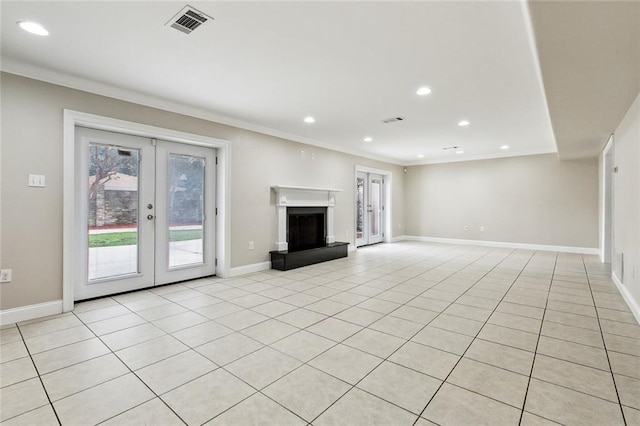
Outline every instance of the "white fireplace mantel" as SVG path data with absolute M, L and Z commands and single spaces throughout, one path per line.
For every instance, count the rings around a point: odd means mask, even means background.
M 335 195 L 342 189 L 317 188 L 293 186 L 275 185 L 271 188 L 276 194 L 277 222 L 277 240 L 275 244 L 275 250 L 280 251 L 288 250 L 288 245 L 286 232 L 287 222 L 287 207 L 327 207 L 327 230 L 326 243 L 330 244 L 335 242 L 334 221 Z

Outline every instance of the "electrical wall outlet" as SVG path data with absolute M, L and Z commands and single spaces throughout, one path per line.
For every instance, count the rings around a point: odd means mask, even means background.
M 469 229 L 470 228 L 466 225 L 463 227 L 464 231 L 468 231 Z
M 28 185 L 31 187 L 45 187 L 45 175 L 39 175 L 29 174 L 29 178 Z
M 249 250 L 253 250 L 254 248 L 254 241 L 249 241 L 248 246 Z
M 480 226 L 480 232 L 484 232 L 485 231 L 485 227 L 484 226 Z
M 6 283 L 11 282 L 12 278 L 12 270 L 10 269 L 2 269 L 4 270 L 0 270 L 0 283 Z

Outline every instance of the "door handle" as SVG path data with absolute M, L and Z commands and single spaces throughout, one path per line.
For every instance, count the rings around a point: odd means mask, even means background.
M 150 220 L 151 220 L 155 217 L 153 215 L 149 214 L 148 216 L 147 214 L 147 219 Z

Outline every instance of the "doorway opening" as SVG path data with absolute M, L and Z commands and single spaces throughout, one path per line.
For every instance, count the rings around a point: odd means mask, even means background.
M 355 242 L 357 247 L 379 243 L 384 241 L 388 241 L 390 221 L 387 212 L 387 202 L 389 194 L 388 187 L 389 176 L 384 171 L 362 168 L 357 168 L 356 172 L 355 193 L 355 211 L 356 215 L 355 232 Z
M 86 230 L 85 236 L 77 241 L 81 257 L 79 261 L 84 279 L 75 284 L 75 301 L 211 275 L 215 273 L 215 149 L 83 127 L 76 127 L 76 173 L 80 178 L 77 183 L 80 198 L 87 202 L 77 204 L 79 225 Z
M 229 224 L 226 215 L 230 200 L 228 186 L 230 145 L 227 141 L 73 111 L 64 110 L 64 177 L 63 312 L 72 310 L 75 301 L 211 275 L 229 276 Z
M 613 201 L 614 193 L 613 189 L 614 169 L 613 158 L 614 136 L 611 135 L 603 151 L 602 164 L 602 204 L 601 242 L 601 249 L 600 258 L 603 263 L 611 263 L 613 255 Z

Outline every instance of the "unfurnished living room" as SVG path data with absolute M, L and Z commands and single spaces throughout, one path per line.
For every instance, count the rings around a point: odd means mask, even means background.
M 640 425 L 640 1 L 147 1 L 0 1 L 0 423 L 8 425 L 565 425 Z

